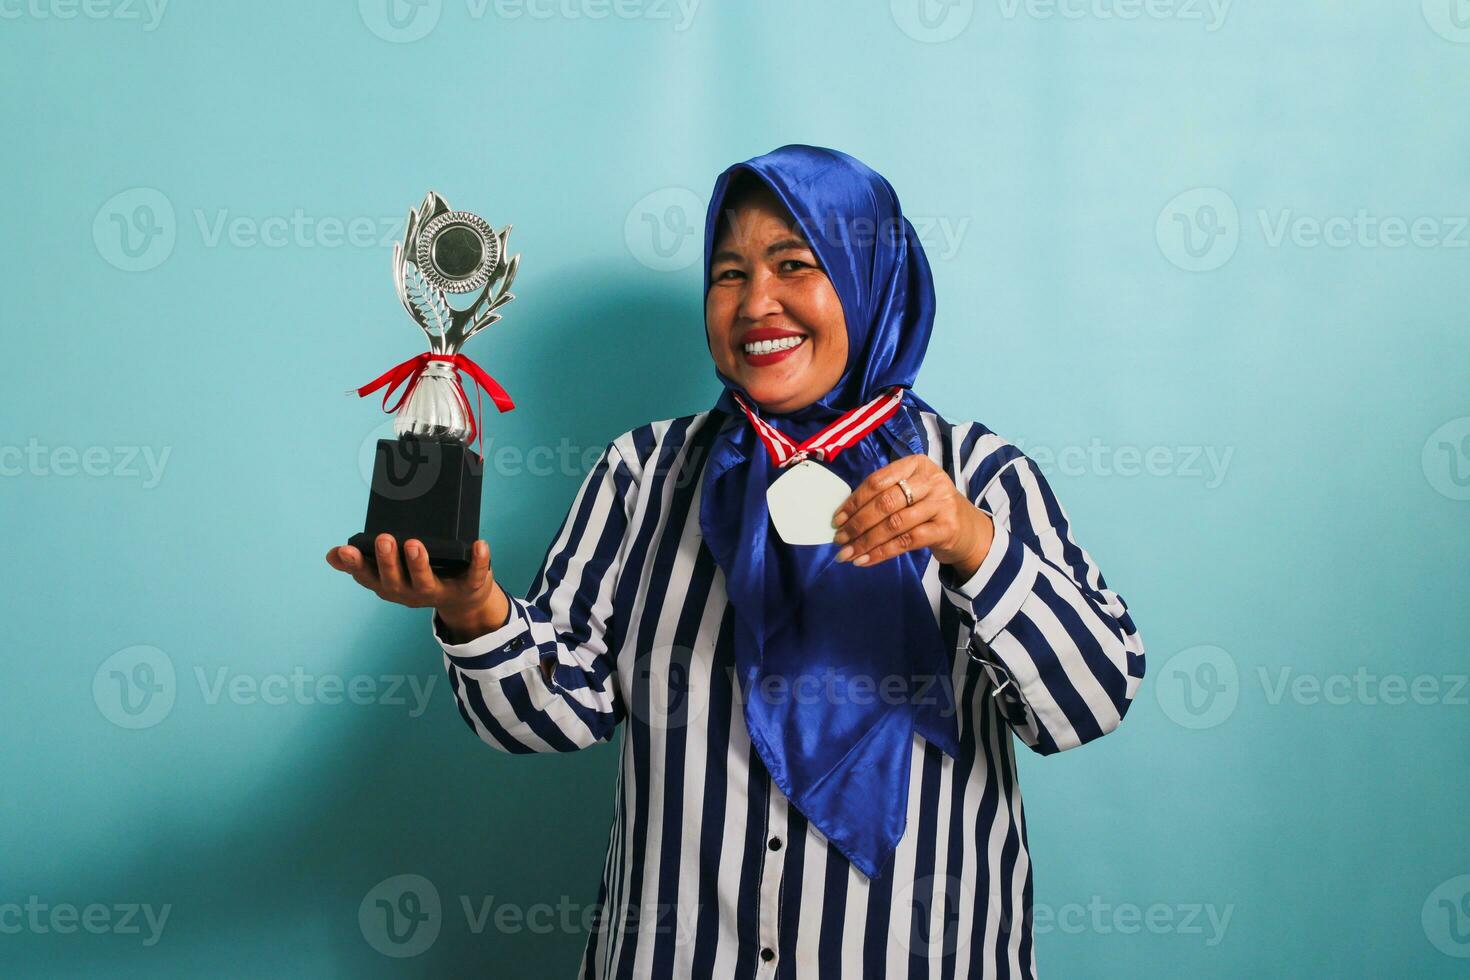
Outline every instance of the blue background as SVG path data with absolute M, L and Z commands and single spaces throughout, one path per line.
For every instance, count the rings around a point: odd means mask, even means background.
M 937 277 L 939 319 L 918 389 L 951 419 L 979 419 L 1036 456 L 1143 633 L 1150 672 L 1125 725 L 1103 742 L 1047 760 L 1020 752 L 1035 864 L 1039 967 L 1046 976 L 1463 975 L 1470 962 L 1466 651 L 1470 499 L 1468 6 L 1461 1 L 1244 3 L 1116 0 L 698 4 L 451 0 L 220 4 L 173 0 L 156 20 L 140 0 L 11 0 L 0 9 L 5 249 L 0 592 L 8 640 L 1 683 L 0 970 L 9 975 L 571 975 L 584 944 L 580 929 L 474 928 L 460 907 L 592 904 L 611 815 L 617 748 L 531 758 L 502 756 L 474 739 L 455 712 L 424 612 L 385 605 L 324 565 L 323 552 L 359 528 L 367 493 L 359 455 L 388 429 L 377 403 L 342 395 L 425 345 L 391 293 L 388 249 L 427 188 L 513 231 L 524 264 L 506 318 L 468 346 L 520 406 L 493 419 L 484 529 L 501 579 L 523 590 L 582 477 L 583 456 L 635 424 L 706 409 L 718 393 L 702 333 L 699 240 L 704 195 L 725 165 L 792 141 L 838 146 L 887 175 L 923 236 Z M 383 956 L 357 914 L 375 886 L 402 873 L 426 877 L 443 901 L 438 938 L 416 957 Z M 22 921 L 30 901 L 107 909 L 103 935 Z M 117 929 L 129 903 L 171 909 L 160 937 Z M 360 702 L 321 703 L 360 675 Z M 409 688 L 434 684 L 420 713 Z

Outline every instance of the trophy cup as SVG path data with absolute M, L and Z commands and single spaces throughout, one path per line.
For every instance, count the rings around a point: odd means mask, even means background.
M 515 405 L 501 386 L 460 350 L 469 338 L 502 318 L 497 311 L 515 298 L 510 292 L 521 256 L 507 256 L 506 245 L 511 225 L 497 232 L 478 215 L 454 210 L 432 190 L 417 209 L 408 213 L 403 243 L 395 243 L 392 257 L 395 289 L 403 306 L 428 337 L 430 350 L 403 362 L 353 393 L 364 397 L 383 388 L 383 409 L 395 414 L 394 439 L 378 440 L 364 531 L 348 539 L 371 563 L 376 535 L 388 532 L 401 543 L 411 537 L 423 543 L 435 571 L 453 574 L 467 568 L 479 530 L 483 458 L 471 449 L 481 431 L 460 379 L 461 372 L 470 376 L 479 392 L 487 393 L 500 412 L 510 411 Z M 479 292 L 468 307 L 459 310 L 449 304 L 448 295 Z

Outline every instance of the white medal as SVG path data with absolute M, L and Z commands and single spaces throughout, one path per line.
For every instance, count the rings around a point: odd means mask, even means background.
M 789 545 L 810 545 L 831 544 L 835 533 L 832 523 L 833 516 L 852 491 L 843 479 L 824 466 L 810 459 L 803 459 L 784 470 L 767 490 L 767 503 L 771 520 L 782 540 Z
M 845 480 L 813 458 L 830 459 L 874 430 L 899 409 L 904 388 L 892 386 L 862 406 L 849 410 L 799 445 L 755 413 L 737 392 L 734 397 L 768 452 L 775 467 L 783 472 L 767 488 L 768 512 L 781 540 L 788 545 L 813 545 L 832 544 L 836 530 L 832 525 L 832 517 L 852 492 Z

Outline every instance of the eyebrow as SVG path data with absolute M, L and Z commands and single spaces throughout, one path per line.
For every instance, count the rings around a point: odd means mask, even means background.
M 786 238 L 774 242 L 765 249 L 764 256 L 769 257 L 780 252 L 794 250 L 811 251 L 810 245 L 804 240 L 797 238 Z M 723 250 L 714 254 L 711 259 L 712 263 L 722 261 L 739 261 L 743 259 L 742 255 L 730 250 Z

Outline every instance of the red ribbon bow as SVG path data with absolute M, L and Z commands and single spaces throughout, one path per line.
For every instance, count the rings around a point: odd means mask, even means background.
M 386 386 L 382 402 L 384 410 L 390 414 L 397 411 L 411 396 L 429 363 L 434 361 L 449 362 L 456 370 L 455 390 L 470 421 L 470 445 L 479 439 L 480 430 L 477 421 L 478 412 L 470 409 L 467 396 L 457 375 L 460 371 L 468 374 L 477 387 L 477 410 L 481 405 L 480 398 L 481 392 L 487 393 L 501 413 L 514 409 L 514 404 L 507 392 L 473 360 L 460 353 L 451 355 L 427 352 L 404 361 L 356 391 L 360 397 L 364 397 Z M 406 382 L 406 386 L 393 405 L 388 403 L 396 390 Z

